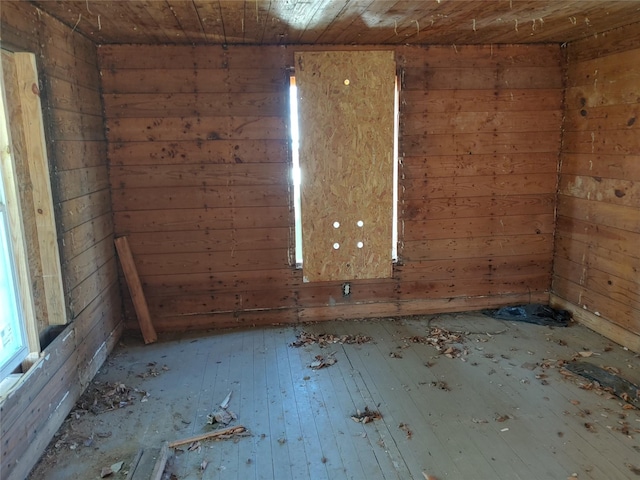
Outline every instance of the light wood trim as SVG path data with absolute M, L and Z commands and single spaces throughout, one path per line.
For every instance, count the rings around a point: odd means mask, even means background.
M 3 127 L 0 131 L 0 152 L 2 173 L 12 241 L 17 280 L 28 346 L 30 352 L 40 353 L 40 345 L 35 312 L 33 293 L 31 287 L 31 278 L 28 260 L 27 248 L 23 228 L 23 222 L 17 175 L 11 144 L 11 133 Z M 10 69 L 15 68 L 13 55 L 2 51 L 2 74 L 4 79 L 5 65 Z M 4 87 L 0 93 L 0 106 L 3 110 L 3 114 L 9 119 Z
M 37 233 L 46 310 L 49 325 L 62 325 L 67 323 L 61 267 L 49 170 L 43 123 L 35 55 L 28 53 L 14 53 L 18 87 L 17 91 L 23 114 L 23 124 L 21 125 L 25 140 L 24 149 L 24 159 L 28 166 L 29 175 L 32 186 L 34 217 L 28 216 L 34 221 Z
M 152 343 L 157 341 L 157 336 L 151 320 L 150 314 L 130 248 L 127 237 L 120 237 L 115 239 L 115 243 L 127 284 L 132 298 L 139 323 L 145 343 Z

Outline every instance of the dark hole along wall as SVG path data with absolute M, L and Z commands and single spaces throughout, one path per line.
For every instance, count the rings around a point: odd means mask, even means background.
M 401 47 L 396 49 L 397 66 L 402 78 L 400 144 L 400 260 L 391 279 L 353 281 L 350 297 L 342 297 L 342 282 L 302 283 L 302 272 L 291 267 L 292 223 L 288 139 L 288 71 L 297 47 L 255 47 L 101 46 L 99 51 L 107 130 L 110 177 L 116 235 L 128 235 L 156 328 L 162 331 L 259 324 L 456 311 L 532 301 L 547 302 L 551 279 L 557 163 L 560 148 L 564 57 L 559 46 L 517 46 Z M 137 327 L 130 301 L 126 300 L 129 328 Z

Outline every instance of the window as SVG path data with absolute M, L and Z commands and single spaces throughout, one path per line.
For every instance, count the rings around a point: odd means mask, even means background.
M 301 209 L 300 191 L 301 185 L 301 172 L 299 160 L 299 139 L 297 89 L 295 81 L 295 76 L 290 76 L 289 101 L 289 108 L 291 140 L 292 164 L 292 180 L 294 197 L 293 201 L 295 224 L 294 223 L 295 233 L 295 262 L 297 267 L 301 269 L 303 260 L 302 245 L 302 232 Z
M 28 348 L 19 292 L 14 256 L 14 243 L 11 237 L 10 218 L 5 192 L 5 177 L 12 174 L 10 170 L 13 163 L 9 140 L 9 124 L 5 98 L 4 79 L 0 77 L 0 151 L 2 166 L 0 170 L 0 306 L 0 369 L 0 381 L 9 375 L 22 361 L 28 354 Z
M 392 276 L 392 263 L 397 259 L 398 109 L 398 86 L 393 52 L 388 51 L 360 52 L 304 52 L 295 54 L 296 77 L 291 79 L 290 92 L 294 201 L 296 228 L 296 264 L 302 267 L 304 281 L 347 280 L 362 278 L 386 278 Z
M 0 303 L 1 307 L 0 312 L 0 381 L 14 370 L 28 354 L 28 349 L 21 309 L 13 256 L 13 250 L 9 227 L 9 221 L 1 171 L 0 174 Z M 6 118 L 4 114 L 4 108 L 2 109 L 0 120 L 2 132 L 2 162 L 5 163 L 5 148 Z
M 29 53 L 13 53 L 2 50 L 0 74 L 0 151 L 2 158 L 0 174 L 0 309 L 0 381 L 21 363 L 24 371 L 37 359 L 40 351 L 39 334 L 51 325 L 66 324 L 66 313 L 47 155 L 45 142 L 35 56 Z M 32 188 L 20 188 L 25 182 Z

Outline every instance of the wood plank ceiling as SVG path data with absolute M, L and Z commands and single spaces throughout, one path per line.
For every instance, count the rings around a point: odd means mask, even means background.
M 483 44 L 506 43 L 560 43 L 572 41 L 640 21 L 640 1 L 568 0 L 255 0 L 170 0 L 116 1 L 93 0 L 53 1 L 32 1 L 42 10 L 52 15 L 98 44 L 320 44 Z

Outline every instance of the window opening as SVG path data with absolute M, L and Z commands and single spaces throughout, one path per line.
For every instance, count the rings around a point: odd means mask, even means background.
M 394 104 L 394 127 L 393 136 L 394 140 L 393 149 L 393 209 L 392 232 L 392 242 L 391 257 L 393 262 L 397 262 L 398 258 L 398 204 L 399 198 L 398 194 L 399 186 L 399 128 L 399 88 L 398 75 L 395 79 Z
M 24 325 L 17 281 L 10 227 L 9 214 L 6 201 L 3 176 L 3 172 L 0 168 L 0 305 L 3 305 L 0 309 L 0 381 L 13 372 L 24 359 L 29 352 Z M 0 75 L 0 143 L 2 162 L 11 162 L 9 143 L 9 126 L 5 107 L 3 75 Z
M 295 76 L 290 76 L 289 101 L 290 111 L 289 113 L 290 121 L 292 163 L 292 178 L 294 197 L 293 203 L 294 211 L 295 252 L 295 260 L 297 268 L 301 268 L 303 260 L 302 243 L 301 199 L 300 195 L 301 189 L 301 171 L 299 161 L 299 139 L 297 89 L 295 81 Z
M 299 124 L 297 90 L 295 76 L 291 74 L 289 85 L 289 113 L 292 160 L 292 169 L 291 173 L 293 188 L 293 194 L 295 249 L 295 262 L 297 268 L 301 268 L 303 263 L 302 238 L 301 194 L 302 176 L 299 154 Z M 393 132 L 394 136 L 393 187 L 393 208 L 391 258 L 393 262 L 397 262 L 398 258 L 398 209 L 399 141 L 399 87 L 398 76 L 395 80 L 394 107 L 394 125 Z M 361 220 L 357 222 L 357 227 L 362 227 L 365 223 Z M 336 221 L 332 225 L 337 229 L 341 224 Z M 362 248 L 362 242 L 358 242 L 358 248 Z M 344 85 L 349 85 L 348 78 Z

